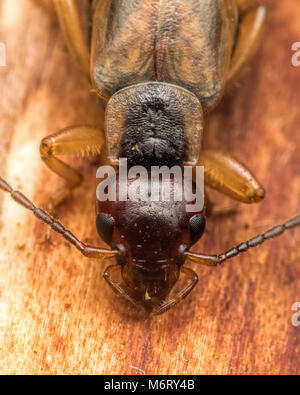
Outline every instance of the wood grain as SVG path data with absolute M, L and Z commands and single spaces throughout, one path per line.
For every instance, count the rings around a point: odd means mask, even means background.
M 60 239 L 55 237 L 56 247 L 41 244 L 46 228 L 1 192 L 0 199 L 0 374 L 144 374 L 300 374 L 300 330 L 291 326 L 292 304 L 300 300 L 300 232 L 296 230 L 217 269 L 195 268 L 201 280 L 189 298 L 161 317 L 150 317 L 137 313 L 113 294 L 101 276 L 108 262 L 87 261 Z M 211 253 L 220 252 L 278 222 L 285 220 L 300 211 L 300 163 L 299 158 L 300 136 L 300 113 L 299 109 L 300 69 L 291 65 L 291 44 L 300 40 L 300 5 L 298 0 L 270 1 L 268 26 L 260 51 L 239 84 L 225 99 L 207 125 L 206 146 L 226 149 L 249 165 L 266 187 L 267 196 L 264 202 L 256 206 L 241 206 L 235 217 L 209 220 L 207 235 L 195 250 Z M 47 170 L 39 158 L 39 142 L 42 137 L 60 128 L 80 123 L 100 124 L 103 112 L 84 77 L 70 59 L 56 22 L 30 0 L 0 0 L 0 40 L 7 46 L 7 67 L 0 69 L 1 90 L 0 107 L 0 174 L 42 206 L 61 181 Z M 84 169 L 85 183 L 59 210 L 60 220 L 81 238 L 98 244 L 94 223 L 94 192 L 95 168 L 78 158 L 73 161 Z

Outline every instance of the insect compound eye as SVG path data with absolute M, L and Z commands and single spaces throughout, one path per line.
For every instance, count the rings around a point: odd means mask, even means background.
M 190 239 L 192 244 L 195 244 L 202 236 L 205 230 L 206 222 L 204 215 L 198 214 L 190 218 Z
M 96 218 L 96 224 L 97 230 L 100 236 L 103 240 L 103 241 L 109 245 L 111 242 L 114 229 L 114 220 L 112 217 L 105 214 L 98 214 Z

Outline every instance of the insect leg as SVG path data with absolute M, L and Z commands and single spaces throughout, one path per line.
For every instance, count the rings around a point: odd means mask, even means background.
M 70 51 L 82 69 L 89 78 L 90 75 L 90 55 L 88 46 L 85 37 L 83 28 L 80 20 L 79 11 L 77 7 L 76 0 L 53 0 L 58 17 L 60 22 L 61 28 L 63 32 L 65 37 Z
M 68 230 L 58 221 L 57 221 L 45 211 L 41 209 L 36 207 L 31 201 L 20 192 L 13 189 L 5 180 L 0 177 L 0 189 L 11 194 L 12 199 L 25 208 L 33 212 L 36 217 L 41 221 L 48 225 L 56 232 L 60 234 L 69 242 L 73 245 L 85 256 L 89 258 L 94 258 L 99 259 L 113 257 L 118 253 L 118 251 L 103 249 L 87 245 L 80 241 Z
M 215 150 L 202 150 L 198 166 L 204 166 L 205 183 L 214 189 L 238 201 L 246 203 L 253 203 L 261 201 L 264 198 L 265 192 L 263 188 L 247 167 L 228 154 Z
M 242 0 L 244 1 L 237 2 L 240 3 L 240 10 L 241 18 L 237 40 L 235 49 L 233 54 L 231 68 L 227 80 L 227 85 L 228 87 L 232 86 L 243 70 L 255 54 L 257 50 L 262 37 L 265 26 L 267 12 L 266 11 L 266 6 L 258 5 L 256 1 Z
M 56 207 L 64 200 L 71 190 L 80 185 L 82 178 L 81 174 L 79 172 L 60 160 L 56 158 L 56 155 L 95 154 L 100 154 L 105 142 L 104 134 L 101 130 L 91 127 L 83 126 L 79 126 L 65 129 L 47 137 L 42 140 L 40 149 L 41 157 L 47 166 L 54 172 L 65 179 L 67 181 L 67 185 L 55 193 L 50 199 L 47 209 L 52 213 L 53 213 Z
M 207 266 L 217 266 L 230 259 L 248 251 L 250 249 L 258 246 L 262 244 L 266 241 L 280 236 L 287 230 L 290 230 L 299 226 L 300 226 L 300 214 L 292 219 L 281 225 L 276 226 L 266 232 L 238 245 L 238 246 L 233 248 L 229 250 L 225 253 L 218 255 L 212 255 L 198 254 L 190 252 L 186 252 L 185 255 L 192 261 L 199 264 Z

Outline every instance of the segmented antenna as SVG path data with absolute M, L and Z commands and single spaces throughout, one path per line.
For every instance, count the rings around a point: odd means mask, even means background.
M 0 189 L 11 194 L 12 199 L 25 208 L 33 212 L 36 217 L 41 221 L 52 228 L 55 232 L 61 235 L 69 242 L 73 245 L 85 256 L 89 258 L 101 258 L 112 257 L 119 253 L 115 251 L 103 249 L 86 245 L 80 241 L 68 230 L 58 221 L 57 221 L 44 210 L 36 207 L 29 199 L 20 192 L 13 189 L 5 180 L 0 177 Z
M 266 241 L 280 236 L 287 230 L 293 229 L 300 225 L 300 214 L 292 219 L 281 225 L 276 226 L 262 234 L 263 235 L 258 235 L 248 241 L 242 243 L 236 247 L 231 249 L 224 254 L 219 255 L 220 264 L 227 260 L 234 257 L 238 256 L 239 254 L 247 252 L 250 249 L 258 246 L 262 244 Z
M 281 225 L 276 226 L 262 234 L 258 235 L 251 239 L 238 245 L 238 246 L 231 249 L 224 254 L 216 255 L 196 254 L 198 253 L 186 252 L 185 254 L 189 259 L 198 264 L 209 266 L 217 266 L 230 259 L 248 251 L 250 249 L 258 246 L 264 243 L 266 241 L 278 237 L 283 234 L 286 230 L 290 230 L 300 225 L 300 215 L 298 215 L 292 219 Z

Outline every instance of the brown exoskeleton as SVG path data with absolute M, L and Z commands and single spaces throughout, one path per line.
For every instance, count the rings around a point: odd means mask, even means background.
M 264 198 L 264 189 L 248 169 L 228 154 L 212 150 L 201 150 L 204 116 L 213 110 L 221 99 L 227 86 L 231 85 L 257 48 L 265 24 L 266 10 L 253 0 L 97 0 L 87 2 L 87 16 L 91 18 L 92 31 L 87 45 L 80 21 L 81 17 L 74 0 L 54 0 L 54 4 L 70 49 L 84 71 L 91 79 L 93 86 L 106 106 L 106 116 L 103 130 L 85 126 L 68 128 L 43 139 L 41 146 L 41 157 L 48 167 L 67 181 L 66 186 L 54 194 L 49 201 L 48 209 L 51 213 L 81 181 L 81 174 L 58 159 L 57 155 L 84 153 L 101 153 L 105 144 L 110 162 L 117 166 L 119 158 L 127 158 L 129 165 L 142 165 L 149 169 L 154 165 L 204 166 L 206 184 L 238 201 L 252 204 Z M 117 264 L 106 269 L 104 276 L 113 290 L 136 305 L 140 305 L 156 314 L 163 313 L 189 294 L 197 282 L 197 275 L 190 269 L 184 267 L 186 258 L 203 265 L 215 266 L 291 229 L 300 225 L 299 216 L 220 255 L 204 255 L 192 253 L 190 249 L 203 235 L 205 228 L 205 212 L 187 213 L 185 201 L 136 202 L 132 201 L 97 202 L 97 230 L 104 241 L 111 246 L 111 250 L 85 245 L 44 210 L 39 209 L 19 192 L 14 191 L 5 180 L 0 179 L 0 188 L 10 193 L 13 199 L 28 209 L 71 243 L 85 256 L 99 259 L 116 256 Z M 215 209 L 206 196 L 206 206 L 210 212 Z M 170 185 L 175 190 L 180 186 L 173 180 Z M 120 182 L 120 188 L 126 187 Z

